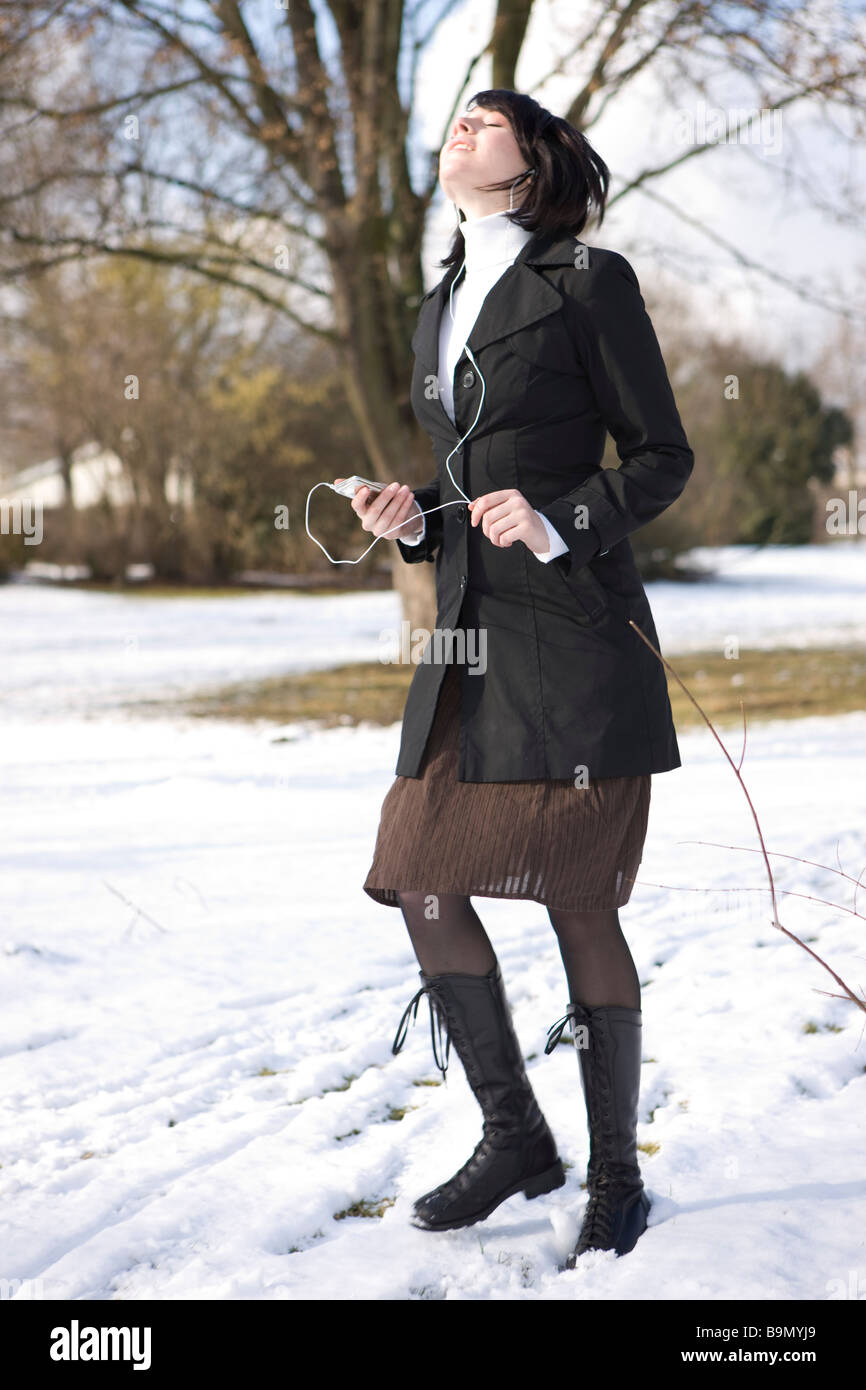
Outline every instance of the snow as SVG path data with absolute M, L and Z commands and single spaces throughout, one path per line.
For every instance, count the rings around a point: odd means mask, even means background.
M 375 659 L 400 636 L 401 612 L 396 594 L 390 590 L 326 596 L 271 591 L 225 597 L 161 599 L 134 594 L 88 593 L 26 584 L 0 585 L 0 631 L 3 635 L 3 712 L 56 716 L 59 707 L 85 715 L 120 709 L 130 700 L 178 695 L 204 684 L 269 676 Z M 718 651 L 733 633 L 743 646 L 834 646 L 866 642 L 866 544 L 839 539 L 828 546 L 696 549 L 683 558 L 708 572 L 708 578 L 694 583 L 656 582 L 647 586 L 664 654 L 714 647 Z M 205 603 L 208 623 L 201 622 Z
M 19 1298 L 80 1299 L 825 1300 L 864 1285 L 866 1020 L 813 959 L 774 928 L 752 818 L 730 768 L 707 729 L 680 733 L 683 768 L 654 777 L 648 838 L 633 897 L 619 914 L 643 983 L 644 1056 L 638 1141 L 660 1145 L 640 1162 L 653 1205 L 649 1228 L 626 1258 L 598 1251 L 559 1271 L 579 1231 L 587 1150 L 585 1112 L 573 1048 L 542 1052 L 548 1027 L 565 1013 L 567 991 L 553 931 L 540 904 L 473 899 L 496 945 L 532 1082 L 570 1168 L 566 1187 L 530 1203 L 518 1194 L 473 1228 L 439 1234 L 410 1226 L 411 1201 L 459 1168 L 480 1137 L 481 1116 L 453 1049 L 447 1085 L 413 1085 L 440 1078 L 431 1053 L 427 999 L 398 1057 L 390 1049 L 401 1013 L 421 981 L 400 912 L 374 903 L 362 890 L 399 744 L 399 725 L 310 729 L 135 715 L 123 702 L 201 684 L 376 656 L 383 627 L 400 622 L 396 595 L 266 596 L 163 601 L 10 584 L 0 590 L 3 647 L 0 773 L 0 1191 L 5 1221 L 3 1268 Z M 852 915 L 853 883 L 866 864 L 866 712 L 750 726 L 744 771 L 770 850 L 830 865 L 830 870 L 774 857 L 782 920 L 857 990 L 865 987 L 863 917 Z M 723 577 L 692 586 L 648 585 L 663 651 L 672 655 L 737 631 L 743 644 L 863 642 L 866 625 L 862 548 L 840 545 L 721 555 Z M 380 1217 L 334 1217 L 363 1199 L 392 1202 Z

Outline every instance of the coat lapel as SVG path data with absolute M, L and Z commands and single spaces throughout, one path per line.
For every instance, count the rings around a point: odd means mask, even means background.
M 488 344 L 507 336 L 560 309 L 563 297 L 546 279 L 529 268 L 536 264 L 574 264 L 575 238 L 563 238 L 550 243 L 537 234 L 529 240 L 488 293 L 467 339 L 468 346 L 475 353 Z M 441 315 L 447 308 L 450 287 L 460 270 L 460 266 L 450 266 L 438 285 L 426 296 L 412 341 L 412 346 L 416 357 L 426 372 L 437 373 Z M 440 403 L 443 417 L 453 427 Z

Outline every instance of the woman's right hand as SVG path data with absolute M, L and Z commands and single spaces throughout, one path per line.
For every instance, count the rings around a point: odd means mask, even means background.
M 363 529 L 378 536 L 387 532 L 386 539 L 392 540 L 419 535 L 421 530 L 421 511 L 410 487 L 393 482 L 379 492 L 374 493 L 366 486 L 357 487 L 350 505 L 360 518 Z M 335 485 L 343 482 L 343 478 L 334 478 Z

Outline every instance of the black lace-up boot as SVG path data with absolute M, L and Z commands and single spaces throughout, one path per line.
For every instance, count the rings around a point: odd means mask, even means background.
M 426 1230 L 450 1230 L 483 1220 L 508 1197 L 522 1190 L 528 1200 L 564 1185 L 565 1177 L 554 1139 L 529 1083 L 498 963 L 484 976 L 454 973 L 427 977 L 421 970 L 422 986 L 405 1010 L 391 1051 L 400 1052 L 413 1006 L 415 1019 L 420 998 L 426 993 L 430 1007 L 434 1059 L 445 1077 L 452 1041 L 462 1063 L 469 1083 L 484 1115 L 483 1136 L 469 1160 L 450 1180 L 415 1201 L 412 1224 Z M 437 1051 L 434 1027 L 434 1006 L 439 1024 L 440 1048 L 443 1022 L 448 1031 L 444 1066 Z
M 590 1146 L 587 1180 L 588 1201 L 579 1238 L 564 1267 L 573 1269 L 577 1258 L 590 1249 L 615 1250 L 620 1255 L 630 1252 L 646 1228 L 650 1202 L 644 1188 L 637 1159 L 636 1130 L 641 1067 L 642 1011 L 616 1006 L 587 1007 L 569 1002 L 566 1016 L 551 1027 L 545 1051 L 550 1053 L 569 1022 L 577 1055 L 586 1106 Z

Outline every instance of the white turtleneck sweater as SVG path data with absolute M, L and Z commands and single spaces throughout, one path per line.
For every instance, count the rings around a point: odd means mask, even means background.
M 460 226 L 465 242 L 465 269 L 452 292 L 453 324 L 447 298 L 440 322 L 438 373 L 440 399 L 450 419 L 454 424 L 453 377 L 455 368 L 486 296 L 529 239 L 532 233 L 511 222 L 503 210 L 480 218 L 461 221 Z M 568 551 L 568 547 L 548 519 L 536 510 L 547 531 L 550 544 L 546 552 L 531 552 L 541 561 L 545 563 Z M 426 519 L 421 517 L 422 529 L 416 539 L 401 538 L 406 545 L 420 544 L 426 533 Z

